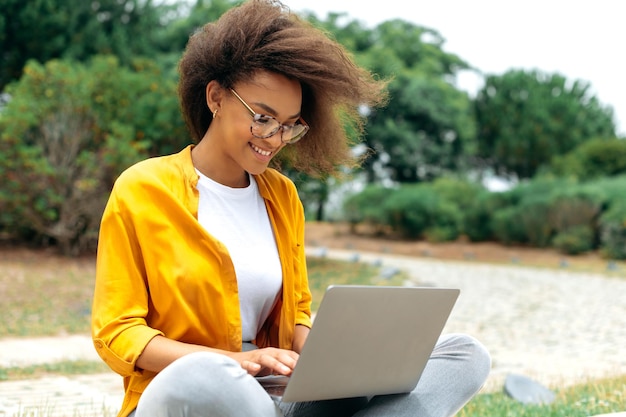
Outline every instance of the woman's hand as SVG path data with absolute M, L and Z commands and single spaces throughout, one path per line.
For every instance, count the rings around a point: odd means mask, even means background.
M 288 350 L 273 348 L 265 348 L 242 352 L 235 352 L 228 355 L 237 360 L 246 371 L 253 376 L 262 376 L 271 374 L 284 375 L 290 375 L 296 364 L 299 356 L 296 352 Z

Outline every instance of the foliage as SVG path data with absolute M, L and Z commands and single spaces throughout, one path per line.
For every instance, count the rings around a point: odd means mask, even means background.
M 476 118 L 479 132 L 478 153 L 485 161 L 485 165 L 493 168 L 498 174 L 516 176 L 520 178 L 532 178 L 542 165 L 549 163 L 553 157 L 567 153 L 584 142 L 596 137 L 615 137 L 615 128 L 612 110 L 601 105 L 595 96 L 590 93 L 588 84 L 578 81 L 571 83 L 559 74 L 547 74 L 537 71 L 512 70 L 502 75 L 487 76 L 484 87 L 479 91 L 475 101 Z
M 460 233 L 461 213 L 457 205 L 445 199 L 429 184 L 402 185 L 382 203 L 387 215 L 391 229 L 407 238 L 425 238 L 435 241 L 447 241 L 456 239 Z
M 393 189 L 380 185 L 369 185 L 364 190 L 345 199 L 343 207 L 346 220 L 352 225 L 359 223 L 365 223 L 371 225 L 381 233 L 389 223 L 387 213 L 383 207 L 383 202 L 387 200 L 393 193 Z
M 577 225 L 568 228 L 558 233 L 553 240 L 552 245 L 563 253 L 571 255 L 575 255 L 589 251 L 594 248 L 594 229 L 589 225 Z
M 524 225 L 519 220 L 519 214 L 520 210 L 515 206 L 509 206 L 499 210 L 493 214 L 491 221 L 491 228 L 497 241 L 507 245 L 514 244 L 523 244 L 528 242 L 528 237 Z
M 556 189 L 551 193 L 550 212 L 546 221 L 553 230 L 557 233 L 563 232 L 573 227 L 580 226 L 588 226 L 595 230 L 597 220 L 606 201 L 606 197 L 604 193 L 591 185 L 582 184 L 578 184 L 567 188 L 560 188 Z
M 200 29 L 205 23 L 217 20 L 220 16 L 236 4 L 242 2 L 235 0 L 197 0 L 181 15 L 172 12 L 176 10 L 180 10 L 181 6 L 170 6 L 169 12 L 175 17 L 157 33 L 153 40 L 156 49 L 165 54 L 174 53 L 177 57 L 184 50 L 189 38 L 195 31 Z
M 597 138 L 584 142 L 566 154 L 561 156 L 554 156 L 547 170 L 557 176 L 569 177 L 573 177 L 583 181 L 589 180 L 606 176 L 613 176 L 621 174 L 626 174 L 626 140 L 614 138 L 607 139 L 603 138 Z
M 593 229 L 594 248 L 619 237 L 620 229 L 598 221 L 625 187 L 598 179 L 606 175 L 618 175 L 626 170 L 626 142 L 616 139 L 611 111 L 601 105 L 583 81 L 570 82 L 558 74 L 545 74 L 538 71 L 515 71 L 489 76 L 474 102 L 454 85 L 457 73 L 471 66 L 456 55 L 445 51 L 445 38 L 435 30 L 400 20 L 387 21 L 371 29 L 343 14 L 330 13 L 324 21 L 312 15 L 307 18 L 341 42 L 358 62 L 389 82 L 390 102 L 385 109 L 362 109 L 367 122 L 364 147 L 370 151 L 364 165 L 368 183 L 425 184 L 425 188 L 401 189 L 373 186 L 345 201 L 346 218 L 353 224 L 367 222 L 382 234 L 395 227 L 397 233 L 439 241 L 453 239 L 462 232 L 475 241 L 495 239 L 512 243 L 557 244 L 556 236 L 580 225 L 588 225 Z M 158 3 L 140 0 L 104 0 L 92 3 L 75 0 L 6 0 L 0 4 L 0 88 L 24 75 L 0 97 L 10 104 L 0 104 L 0 174 L 7 179 L 0 187 L 0 236 L 61 243 L 65 251 L 74 251 L 95 239 L 100 209 L 118 172 L 140 157 L 176 152 L 188 143 L 187 132 L 180 116 L 175 90 L 177 61 L 190 35 L 208 21 L 215 20 L 239 0 L 204 0 Z M 304 177 L 285 167 L 284 172 L 297 182 L 308 217 L 322 219 L 330 195 L 338 189 L 333 179 Z M 474 184 L 450 178 L 465 174 L 469 168 L 493 168 L 497 174 L 531 178 L 544 167 L 546 176 L 523 184 L 506 193 L 491 193 Z M 602 191 L 601 199 L 569 196 L 557 201 L 554 192 L 557 188 L 579 190 L 579 182 L 593 180 Z M 113 54 L 116 58 L 100 58 L 101 53 Z M 551 178 L 552 174 L 569 180 Z
M 616 259 L 626 259 L 626 200 L 622 200 L 614 203 L 600 218 L 600 237 L 602 245 L 602 251 L 607 258 Z
M 305 215 L 308 219 L 319 221 L 325 220 L 325 208 L 329 195 L 334 184 L 333 178 L 314 178 L 306 174 L 302 173 L 290 168 L 282 168 L 280 171 L 294 181 L 301 201 L 304 207 Z M 313 212 L 312 216 L 309 212 Z
M 24 229 L 34 231 L 37 235 L 56 242 L 65 253 L 76 253 L 89 247 L 95 241 L 101 213 L 113 181 L 122 169 L 147 155 L 146 150 L 152 146 L 146 140 L 146 135 L 154 135 L 157 143 L 170 140 L 160 130 L 169 134 L 176 130 L 167 124 L 177 112 L 177 107 L 170 108 L 168 117 L 168 97 L 173 94 L 174 85 L 161 78 L 158 71 L 144 62 L 134 71 L 121 67 L 113 57 L 97 57 L 87 65 L 69 61 L 50 61 L 43 66 L 33 61 L 28 64 L 20 81 L 9 86 L 7 90 L 12 98 L 0 115 L 0 153 L 2 177 L 7 179 L 0 189 L 1 226 L 9 233 Z
M 453 201 L 463 210 L 472 205 L 476 198 L 476 196 L 483 192 L 487 191 L 485 187 L 480 183 L 461 178 L 457 178 L 449 176 L 439 178 L 433 181 L 432 184 L 433 191 L 443 198 L 449 201 Z
M 370 183 L 387 176 L 398 182 L 412 182 L 429 180 L 462 167 L 463 154 L 472 150 L 472 142 L 475 136 L 475 126 L 468 95 L 453 86 L 451 81 L 459 70 L 468 68 L 468 64 L 455 55 L 443 51 L 444 40 L 437 31 L 400 20 L 394 20 L 382 23 L 370 31 L 354 21 L 342 26 L 337 25 L 341 15 L 331 15 L 329 21 L 323 26 L 334 34 L 338 40 L 351 49 L 358 62 L 382 78 L 390 80 L 389 87 L 390 101 L 384 109 L 366 110 L 367 126 L 365 144 L 374 153 L 363 163 Z
M 445 200 L 450 202 L 457 206 L 461 214 L 461 219 L 458 232 L 453 233 L 446 238 L 438 238 L 430 234 L 429 240 L 434 241 L 443 241 L 452 240 L 457 237 L 459 233 L 468 236 L 472 240 L 483 240 L 490 235 L 488 217 L 491 210 L 487 211 L 487 207 L 483 205 L 486 201 L 486 197 L 491 195 L 483 185 L 477 182 L 459 178 L 449 177 L 442 177 L 432 182 L 433 191 Z M 476 237 L 482 234 L 483 238 L 479 239 Z
M 588 237 L 587 241 L 578 245 L 590 249 L 595 248 L 597 243 L 595 238 L 596 222 L 605 200 L 605 195 L 591 186 L 579 184 L 575 182 L 559 179 L 550 179 L 543 178 L 525 183 L 506 193 L 509 198 L 510 204 L 503 209 L 495 213 L 492 220 L 493 231 L 498 240 L 508 244 L 515 243 L 528 243 L 532 246 L 539 247 L 547 247 L 556 242 L 552 239 L 558 234 L 567 233 L 556 241 L 561 244 L 566 237 L 570 238 L 572 233 L 575 233 L 577 238 Z M 572 232 L 571 229 L 580 226 L 590 228 L 591 234 L 585 235 L 579 230 Z
M 469 100 L 467 96 L 440 78 L 418 74 L 407 74 L 398 76 L 389 86 L 391 100 L 384 110 L 374 113 L 369 119 L 366 140 L 367 146 L 376 151 L 377 159 L 366 160 L 366 168 L 370 170 L 373 163 L 377 161 L 388 171 L 392 180 L 402 183 L 428 181 L 463 168 L 463 157 L 471 146 L 468 142 L 474 139 L 474 122 L 469 111 Z
M 463 233 L 472 241 L 477 242 L 495 239 L 494 228 L 494 216 L 503 208 L 509 205 L 509 195 L 505 193 L 495 192 L 491 192 L 487 190 L 483 190 L 476 193 L 470 204 L 463 206 Z M 508 243 L 515 240 L 506 239 L 505 241 Z M 514 233 L 511 237 L 518 235 Z
M 524 182 L 507 192 L 492 192 L 475 183 L 453 178 L 442 178 L 430 183 L 405 184 L 392 189 L 373 185 L 347 199 L 343 208 L 347 219 L 355 226 L 361 223 L 372 225 L 378 234 L 437 242 L 454 240 L 463 234 L 473 241 L 484 241 L 491 240 L 509 245 L 514 244 L 545 248 L 552 247 L 568 254 L 577 254 L 599 249 L 608 257 L 615 259 L 626 259 L 626 193 L 626 176 L 622 176 L 582 183 L 569 179 L 543 177 Z
M 136 56 L 154 56 L 157 51 L 156 39 L 158 33 L 166 27 L 178 6 L 170 4 L 155 5 L 152 1 L 134 0 L 100 0 L 96 2 L 79 0 L 3 0 L 0 4 L 0 49 L 3 63 L 0 67 L 0 91 L 10 82 L 19 79 L 27 60 L 37 60 L 40 64 L 52 59 L 63 58 L 84 61 L 97 54 L 111 54 L 117 56 L 123 64 L 130 64 Z

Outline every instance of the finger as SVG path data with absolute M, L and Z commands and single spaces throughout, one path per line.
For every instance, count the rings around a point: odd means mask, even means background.
M 292 370 L 295 368 L 299 356 L 297 353 L 290 351 L 283 351 L 279 357 L 278 360 Z
M 262 366 L 270 369 L 273 373 L 281 375 L 289 375 L 292 371 L 293 367 L 288 365 L 284 363 L 277 357 L 273 355 L 269 354 L 263 354 L 259 357 L 258 362 Z M 290 361 L 290 365 L 293 360 Z M 295 366 L 295 363 L 292 364 Z
M 246 360 L 241 362 L 241 367 L 249 373 L 249 374 L 253 376 L 257 375 L 262 368 L 260 364 Z

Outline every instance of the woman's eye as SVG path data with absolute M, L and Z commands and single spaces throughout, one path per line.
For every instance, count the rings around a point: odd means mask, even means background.
M 254 118 L 254 121 L 259 124 L 265 124 L 272 123 L 272 122 L 274 119 L 270 116 L 263 115 L 259 114 L 256 114 Z

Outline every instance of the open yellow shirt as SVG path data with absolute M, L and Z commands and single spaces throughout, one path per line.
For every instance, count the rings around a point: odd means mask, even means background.
M 196 186 L 198 177 L 191 160 L 191 145 L 177 154 L 145 160 L 126 170 L 117 180 L 103 215 L 99 238 L 95 290 L 92 313 L 92 335 L 97 352 L 111 368 L 124 377 L 125 397 L 119 416 L 127 416 L 136 406 L 142 392 L 156 374 L 136 368 L 136 361 L 150 340 L 158 334 L 184 342 L 233 351 L 240 351 L 242 343 L 237 281 L 233 264 L 225 246 L 204 230 L 197 220 L 199 195 Z M 256 178 L 260 193 L 264 199 L 274 232 L 282 267 L 283 287 L 277 304 L 254 341 L 261 347 L 270 346 L 291 349 L 294 329 L 297 324 L 311 327 L 310 308 L 311 297 L 308 285 L 304 247 L 304 212 L 294 184 L 276 170 L 268 169 Z

